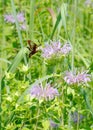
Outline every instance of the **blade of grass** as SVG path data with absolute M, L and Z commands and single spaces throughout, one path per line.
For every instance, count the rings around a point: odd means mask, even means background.
M 50 36 L 50 39 L 53 39 L 53 37 L 56 30 L 57 30 L 57 27 L 59 30 L 58 32 L 60 32 L 61 29 L 61 27 L 63 24 L 65 31 L 67 35 L 67 29 L 66 29 L 66 14 L 67 14 L 67 4 L 63 3 L 61 7 L 61 10 L 58 15 L 56 20 L 56 22 L 52 32 Z M 62 24 L 60 22 L 62 22 Z M 60 24 L 60 27 L 59 27 Z M 60 29 L 59 28 L 60 28 Z
M 61 18 L 62 24 L 66 33 L 67 33 L 66 24 L 66 20 L 67 8 L 67 4 L 65 3 L 63 3 L 61 7 Z
M 9 68 L 8 71 L 9 72 L 13 73 L 16 69 L 19 64 L 24 57 L 25 55 L 28 51 L 29 50 L 25 47 L 21 49 L 16 56 L 13 61 L 13 62 Z
M 84 88 L 81 88 L 80 91 L 83 96 L 86 103 L 87 108 L 89 109 L 92 115 L 92 119 L 93 117 L 93 111 L 91 106 L 90 103 L 88 94 Z
M 33 38 L 34 26 L 34 12 L 35 0 L 30 0 L 30 18 L 29 31 L 29 38 L 32 42 L 34 38 L 34 36 Z M 29 73 L 29 77 L 28 75 L 30 82 L 31 80 L 31 73 Z M 28 65 L 31 66 L 31 60 L 30 58 Z
M 30 36 L 30 40 L 33 40 L 33 36 L 34 28 L 34 10 L 35 4 L 35 0 L 30 0 L 30 23 L 29 30 Z
M 10 64 L 12 63 L 4 58 L 0 58 L 0 63 L 2 61 L 7 63 Z
M 88 69 L 89 65 L 86 60 L 82 55 L 82 54 L 77 51 L 79 50 L 76 50 L 76 52 L 85 65 Z
M 57 19 L 55 25 L 51 34 L 49 40 L 51 39 L 52 40 L 55 32 L 60 22 L 61 18 L 61 12 L 60 12 L 57 17 Z
M 11 4 L 14 17 L 17 30 L 20 42 L 20 43 L 22 49 L 24 47 L 21 33 L 19 25 L 16 14 L 16 10 L 14 2 L 14 0 L 11 0 Z M 26 54 L 25 56 L 24 54 L 24 61 L 26 65 L 27 63 Z
M 44 42 L 45 36 L 42 25 L 41 20 L 39 14 L 38 15 L 38 19 L 40 27 L 42 34 L 41 32 L 43 39 Z
M 72 38 L 72 64 L 71 62 L 72 66 L 72 71 L 74 74 L 74 61 L 75 53 L 74 49 L 75 51 L 75 47 L 76 33 L 76 27 L 77 13 L 77 0 L 75 0 L 74 3 L 74 12 L 73 25 Z M 72 9 L 72 11 L 73 11 L 73 10 Z

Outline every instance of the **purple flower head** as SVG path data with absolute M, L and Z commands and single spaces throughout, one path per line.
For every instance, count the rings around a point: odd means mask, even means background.
M 54 97 L 59 95 L 57 89 L 52 87 L 51 86 L 49 83 L 47 84 L 46 85 L 43 89 L 43 86 L 41 85 L 37 85 L 32 87 L 31 92 L 30 90 L 31 96 L 33 96 L 34 98 L 41 99 L 47 99 L 45 100 L 49 99 L 50 100 L 54 98 Z
M 91 0 L 85 0 L 85 5 L 91 5 L 92 1 L 91 3 Z
M 17 19 L 19 23 L 20 21 L 22 24 L 25 20 L 24 13 L 20 12 L 22 13 L 18 13 L 17 15 Z
M 62 48 L 60 41 L 56 41 L 58 42 L 51 42 L 49 45 L 48 43 L 44 45 L 46 46 L 40 50 L 42 50 L 42 56 L 45 58 L 50 58 L 54 55 L 60 56 L 58 55 L 64 55 L 68 54 L 71 50 L 71 48 L 70 44 L 66 43 Z
M 72 73 L 73 72 L 66 72 L 65 76 L 64 77 L 65 82 L 67 82 L 69 84 L 82 83 L 86 83 L 90 81 L 91 81 L 90 78 L 90 74 L 85 73 L 87 72 L 78 73 L 77 75 Z
M 43 94 L 44 98 L 48 99 L 47 98 L 50 100 L 54 98 L 55 96 L 59 95 L 57 89 L 50 86 L 52 85 L 49 84 L 49 82 L 43 90 Z
M 17 19 L 19 23 L 21 31 L 22 30 L 26 30 L 27 29 L 25 21 L 24 13 L 20 12 L 22 13 L 18 13 L 17 15 Z M 4 19 L 5 21 L 13 24 L 14 22 L 15 24 L 15 19 L 13 15 L 11 14 L 6 14 L 5 16 L 4 14 Z
M 71 118 L 74 123 L 78 123 L 79 121 L 79 123 L 83 120 L 84 116 L 75 111 L 75 113 L 74 111 L 71 115 Z
M 11 23 L 15 23 L 15 19 L 13 15 L 11 14 L 5 14 L 4 16 L 4 20 Z M 25 20 L 24 14 L 22 12 L 17 14 L 17 19 L 19 23 L 23 23 Z
M 36 98 L 40 98 L 42 94 L 43 90 L 41 86 L 37 85 L 32 87 L 30 92 L 32 96 Z
M 12 14 L 5 14 L 4 16 L 4 20 L 7 22 L 11 23 L 15 23 L 15 20 Z
M 71 50 L 72 49 L 70 44 L 68 43 L 64 44 L 65 45 L 61 48 L 61 52 L 65 55 L 68 54 Z
M 46 43 L 44 48 L 40 49 L 42 50 L 42 56 L 45 58 L 51 58 L 51 57 L 54 53 L 54 51 L 51 45 Z
M 90 74 L 85 73 L 87 72 L 81 72 L 83 73 L 79 73 L 76 77 L 76 82 L 77 82 L 80 83 L 78 82 L 86 83 L 90 81 L 91 81 L 90 78 Z
M 75 74 L 74 76 L 72 72 L 66 72 L 64 79 L 66 83 L 67 81 L 67 84 L 75 84 L 76 83 L 76 79 Z
M 61 48 L 61 44 L 60 41 L 56 41 L 58 42 L 52 42 L 51 45 L 55 53 L 59 52 Z
M 56 123 L 52 120 L 50 120 L 50 127 L 54 128 L 58 127 L 58 124 Z

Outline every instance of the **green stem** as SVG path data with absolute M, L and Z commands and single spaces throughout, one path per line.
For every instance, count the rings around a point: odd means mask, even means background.
M 21 33 L 18 21 L 16 15 L 16 10 L 14 2 L 14 0 L 11 0 L 11 4 L 13 13 L 15 20 L 16 27 L 17 29 L 18 35 L 20 42 L 21 48 L 23 48 L 24 47 Z M 27 66 L 27 59 L 25 54 L 24 59 L 24 61 Z
M 74 17 L 73 30 L 73 34 L 72 45 L 73 43 L 72 52 L 72 72 L 74 72 L 74 57 L 75 53 L 74 55 L 75 51 L 74 53 L 75 48 L 74 44 L 75 44 L 76 30 L 76 22 L 77 10 L 77 0 L 75 0 L 74 3 Z
M 34 26 L 34 10 L 35 4 L 35 0 L 30 0 L 30 28 L 29 26 L 30 39 L 33 40 L 33 36 Z

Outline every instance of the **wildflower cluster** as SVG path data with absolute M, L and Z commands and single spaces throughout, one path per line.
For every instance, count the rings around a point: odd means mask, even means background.
M 80 115 L 76 110 L 75 112 L 71 113 L 71 118 L 74 123 L 77 123 L 78 121 L 81 122 L 83 122 L 81 121 L 85 118 L 84 117 L 81 113 Z
M 67 43 L 62 46 L 60 42 L 60 41 L 56 42 L 51 42 L 50 44 L 46 43 L 44 48 L 40 49 L 42 50 L 42 55 L 43 57 L 48 59 L 52 57 L 54 55 L 64 55 L 68 54 L 71 50 L 71 45 L 68 43 Z
M 26 25 L 25 20 L 24 13 L 20 12 L 21 13 L 18 13 L 16 17 L 17 17 L 18 22 L 20 23 L 20 29 L 25 30 L 26 30 Z M 14 24 L 15 23 L 15 19 L 13 15 L 11 14 L 5 14 L 4 17 L 4 19 L 6 22 Z
M 72 73 L 73 72 L 66 72 L 66 74 L 64 78 L 65 81 L 69 84 L 82 83 L 86 83 L 90 81 L 90 74 L 85 73 L 87 72 L 78 73 L 77 75 Z
M 59 95 L 58 90 L 55 88 L 51 87 L 51 85 L 49 83 L 45 85 L 47 86 L 43 87 L 40 83 L 40 85 L 36 85 L 32 87 L 31 92 L 30 90 L 31 96 L 32 96 L 38 99 L 45 99 L 45 100 L 49 99 L 50 100 L 54 98 L 54 97 Z
M 50 44 L 46 44 L 44 48 L 40 49 L 42 50 L 42 56 L 45 58 L 50 58 L 54 55 L 64 55 L 68 54 L 71 50 L 71 45 L 68 43 L 67 43 L 62 46 L 61 47 L 61 43 L 59 41 L 57 42 L 51 42 Z M 54 97 L 58 95 L 58 93 L 57 89 L 53 88 L 49 83 L 45 85 L 47 86 L 43 87 L 42 85 L 39 85 L 33 86 L 30 93 L 31 93 L 31 95 L 38 99 L 44 98 L 45 99 L 49 99 L 49 100 L 54 98 Z M 84 83 L 86 83 L 90 81 L 90 76 L 91 75 L 87 74 L 87 72 L 83 72 L 76 74 L 71 73 L 73 72 L 66 72 L 65 77 L 64 75 L 64 80 L 69 84 Z

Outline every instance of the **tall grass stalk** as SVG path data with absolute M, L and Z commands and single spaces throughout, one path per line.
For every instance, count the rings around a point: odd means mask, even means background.
M 30 36 L 29 36 L 31 40 L 35 39 L 33 38 L 34 26 L 34 14 L 35 4 L 35 0 L 30 0 L 30 22 L 29 31 L 30 35 L 29 33 Z
M 73 35 L 72 42 L 72 47 L 73 45 L 72 50 L 72 72 L 74 72 L 74 54 L 75 56 L 74 52 L 75 53 L 74 49 L 75 51 L 75 46 L 76 32 L 76 25 L 77 11 L 77 0 L 74 0 L 74 5 L 73 3 L 74 7 L 74 17 L 73 22 L 74 20 L 73 24 L 73 28 L 72 37 Z M 73 10 L 72 9 L 72 11 L 73 11 Z
M 14 2 L 14 0 L 11 0 L 11 4 L 13 13 L 15 20 L 17 30 L 19 39 L 20 41 L 21 48 L 25 47 L 24 46 L 23 43 L 23 41 L 20 29 L 19 25 L 16 14 L 18 14 L 16 12 L 16 8 Z M 24 59 L 24 61 L 27 66 L 27 59 L 25 54 Z
M 33 35 L 34 29 L 34 14 L 35 4 L 35 0 L 30 0 L 30 17 L 29 30 L 29 38 L 32 42 L 34 40 L 34 33 Z M 28 74 L 29 77 L 30 82 L 31 80 L 31 73 L 29 73 L 29 76 Z M 31 68 L 31 58 L 29 61 L 29 65 Z M 32 44 L 34 43 L 30 43 Z
M 43 40 L 44 41 L 45 40 L 45 36 L 44 31 L 43 29 L 41 20 L 39 14 L 38 15 L 38 19 L 40 27 Z

